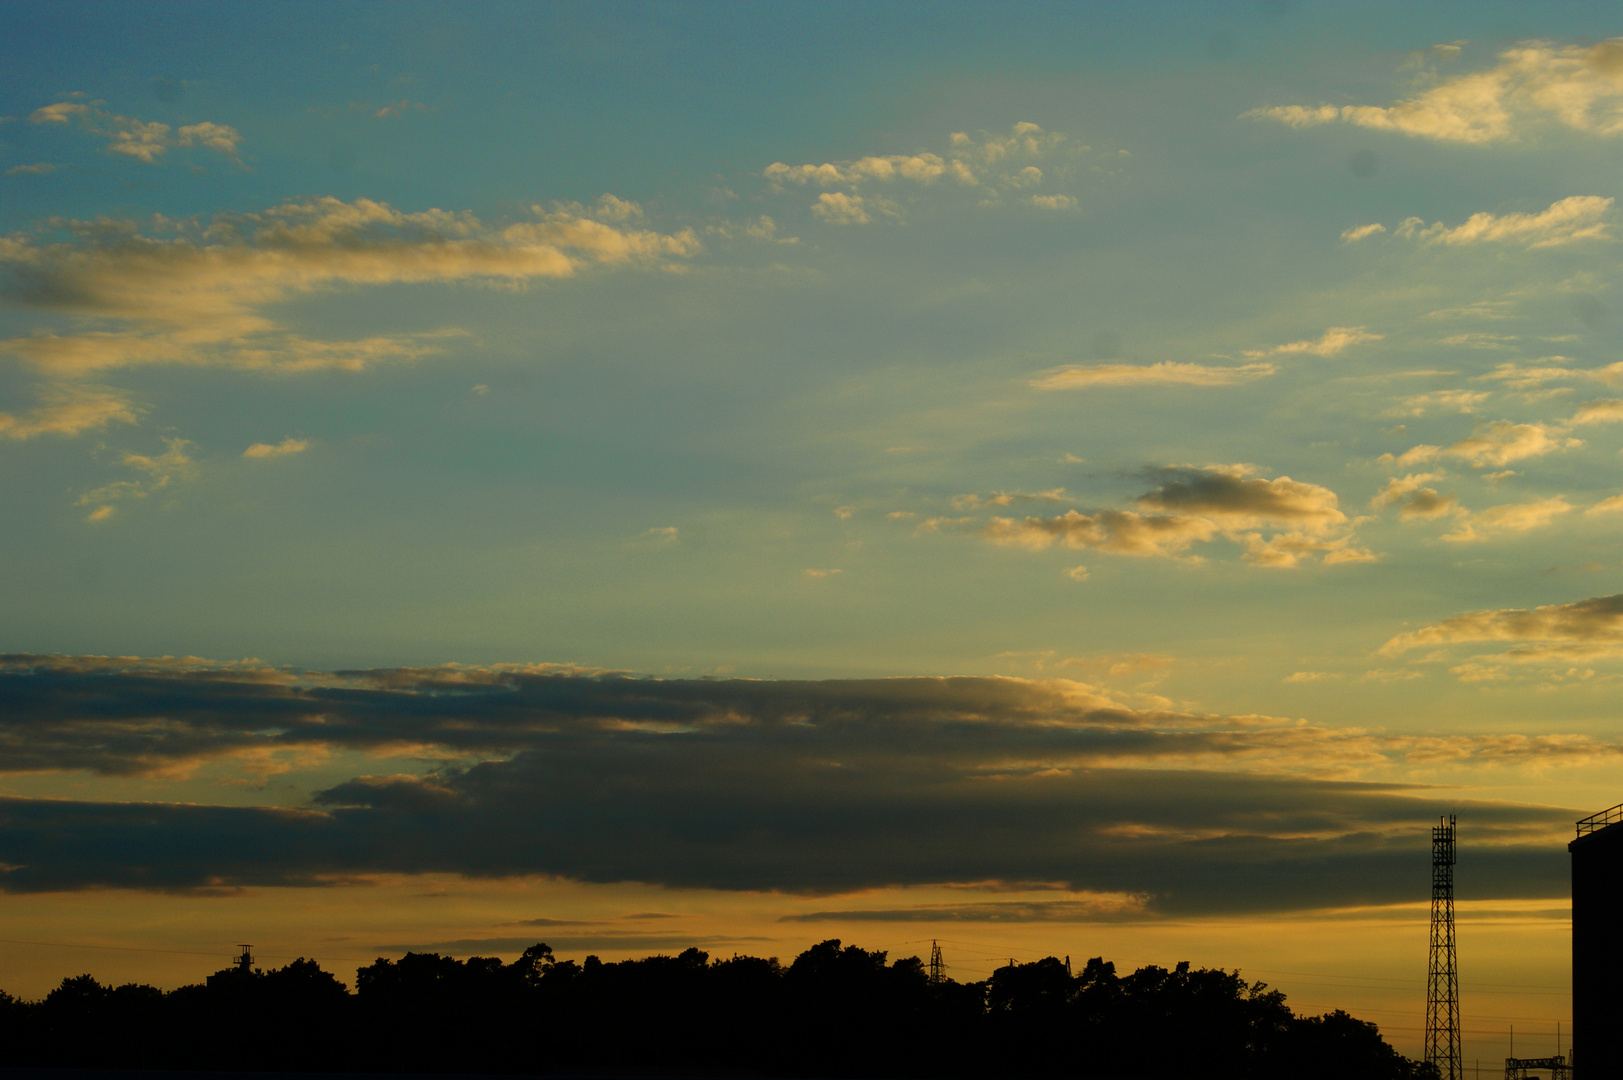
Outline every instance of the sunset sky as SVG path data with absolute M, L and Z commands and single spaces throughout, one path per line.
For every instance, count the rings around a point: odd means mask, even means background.
M 1261 3 L 1216 4 L 0 4 L 0 851 L 0 989 L 33 998 L 72 973 L 177 986 L 220 968 L 240 941 L 271 965 L 310 955 L 350 982 L 358 965 L 409 949 L 511 957 L 537 939 L 574 958 L 700 948 L 789 958 L 824 937 L 923 956 L 936 937 L 956 979 L 1048 954 L 1241 968 L 1311 1012 L 1347 1007 L 1418 1056 L 1425 1001 L 1430 824 L 1456 811 L 1465 1061 L 1553 1050 L 1556 1021 L 1570 1034 L 1566 848 L 1574 819 L 1623 801 L 1623 298 L 1615 286 L 1623 217 L 1623 27 L 1612 5 Z

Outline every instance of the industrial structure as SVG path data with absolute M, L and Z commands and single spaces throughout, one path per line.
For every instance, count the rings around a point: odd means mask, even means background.
M 940 984 L 944 982 L 946 977 L 945 972 L 946 968 L 938 942 L 933 939 L 928 972 L 928 983 L 933 984 Z
M 1453 885 L 1455 858 L 1455 816 L 1449 815 L 1432 828 L 1432 885 L 1427 1013 L 1425 1035 L 1425 1061 L 1435 1066 L 1441 1080 L 1463 1080 L 1463 1068 L 1456 954 Z
M 1538 1058 L 1523 1058 L 1507 1057 L 1505 1064 L 1505 1080 L 1533 1080 L 1533 1072 L 1550 1072 L 1551 1080 L 1573 1080 L 1572 1059 L 1558 1054 L 1554 1057 Z
M 1569 844 L 1572 878 L 1572 987 L 1574 1028 L 1571 1057 L 1575 1063 L 1577 1046 L 1582 1043 L 1583 1076 L 1593 1080 L 1623 1076 L 1623 986 L 1617 977 L 1623 961 L 1623 919 L 1619 915 L 1619 905 L 1623 903 L 1623 805 L 1618 805 L 1576 822 L 1576 838 Z

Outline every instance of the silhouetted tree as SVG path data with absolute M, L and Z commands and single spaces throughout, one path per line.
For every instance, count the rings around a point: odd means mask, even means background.
M 412 952 L 396 960 L 381 958 L 357 971 L 356 992 L 304 957 L 269 971 L 230 968 L 167 994 L 137 983 L 108 988 L 89 975 L 65 979 L 40 1002 L 22 1003 L 0 992 L 0 1066 L 551 1074 L 634 1073 L 777 1076 L 980 1078 L 995 1076 L 1158 1080 L 1197 1075 L 1224 1080 L 1435 1080 L 1435 1071 L 1397 1054 L 1374 1027 L 1339 1011 L 1320 1017 L 1295 1017 L 1280 992 L 1220 969 L 1143 967 L 1125 976 L 1096 956 L 1075 976 L 1055 957 L 998 968 L 986 982 L 928 982 L 922 962 L 828 940 L 808 948 L 790 964 L 745 955 L 716 960 L 700 949 L 609 963 L 559 961 L 545 944 L 534 945 L 513 962 Z

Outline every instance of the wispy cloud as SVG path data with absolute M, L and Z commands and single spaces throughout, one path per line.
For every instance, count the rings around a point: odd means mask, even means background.
M 308 449 L 310 442 L 306 439 L 299 439 L 289 436 L 277 443 L 256 443 L 249 446 L 243 453 L 243 457 L 253 459 L 269 459 L 289 456 L 301 453 Z
M 1299 340 L 1260 350 L 1248 350 L 1243 354 L 1249 359 L 1289 355 L 1311 355 L 1326 358 L 1337 356 L 1352 346 L 1382 340 L 1382 335 L 1369 332 L 1363 327 L 1331 327 L 1315 339 Z
M 1267 377 L 1277 372 L 1275 365 L 1268 363 L 1252 363 L 1228 366 L 1217 366 L 1192 363 L 1160 362 L 1147 365 L 1120 363 L 1069 366 L 1048 371 L 1032 378 L 1028 384 L 1039 390 L 1059 390 L 1106 386 L 1191 386 L 1208 387 L 1236 385 Z
M 1478 429 L 1473 435 L 1446 447 L 1422 444 L 1414 447 L 1400 455 L 1384 454 L 1380 460 L 1386 463 L 1404 466 L 1450 457 L 1462 460 L 1474 467 L 1503 466 L 1515 461 L 1537 457 L 1581 446 L 1583 441 L 1566 435 L 1560 426 L 1535 423 L 1516 424 L 1510 421 L 1495 421 Z
M 1007 200 L 1044 210 L 1071 210 L 1079 204 L 1075 195 L 1049 189 L 1070 180 L 1074 163 L 1088 157 L 1097 161 L 1090 171 L 1095 176 L 1109 171 L 1101 162 L 1121 159 L 1125 153 L 1105 154 L 1029 122 L 1019 122 L 1005 134 L 954 132 L 941 152 L 925 151 L 904 154 L 874 155 L 843 161 L 792 165 L 779 161 L 767 166 L 761 173 L 775 191 L 807 187 L 845 190 L 823 192 L 811 206 L 813 213 L 830 224 L 864 224 L 874 220 L 874 190 L 946 188 L 967 191 L 982 205 L 998 205 Z M 894 219 L 902 216 L 892 203 L 884 215 Z
M 1501 53 L 1494 68 L 1452 77 L 1414 97 L 1388 106 L 1362 105 L 1281 106 L 1251 110 L 1245 117 L 1274 120 L 1298 128 L 1340 123 L 1448 142 L 1487 144 L 1515 140 L 1550 120 L 1569 128 L 1603 136 L 1623 135 L 1623 82 L 1617 75 L 1623 68 L 1623 39 L 1613 39 L 1591 46 L 1559 46 L 1544 42 L 1526 42 Z
M 179 438 L 164 439 L 166 449 L 162 454 L 144 455 L 131 452 L 122 455 L 121 464 L 145 475 L 136 479 L 115 481 L 82 493 L 77 500 L 77 505 L 94 507 L 88 520 L 99 521 L 111 516 L 113 504 L 120 501 L 143 499 L 176 483 L 195 479 L 198 471 L 188 451 L 192 444 L 187 440 Z
M 994 517 L 980 534 L 992 543 L 1041 550 L 1057 543 L 1072 549 L 1091 548 L 1122 555 L 1176 557 L 1195 543 L 1211 539 L 1219 530 L 1216 523 L 1201 517 L 1156 514 L 1144 515 L 1132 511 L 1106 510 L 1085 514 L 1073 509 L 1055 517 L 1028 517 L 1021 519 Z
M 954 496 L 951 501 L 955 510 L 969 510 L 989 506 L 1007 506 L 1017 502 L 1035 501 L 1055 503 L 1065 501 L 1065 489 L 1062 487 L 1040 492 L 1009 492 L 1005 491 L 993 492 L 983 496 L 973 493 Z
M 243 138 L 235 128 L 209 121 L 173 128 L 165 123 L 145 121 L 112 113 L 102 108 L 102 102 L 65 101 L 42 107 L 31 114 L 30 120 L 37 124 L 77 125 L 87 132 L 108 139 L 106 148 L 109 152 L 131 157 L 149 164 L 155 163 L 165 152 L 173 148 L 199 146 L 212 150 L 240 163 L 239 150 Z
M 1393 236 L 1452 246 L 1488 242 L 1519 242 L 1533 248 L 1558 246 L 1583 240 L 1609 239 L 1610 222 L 1606 220 L 1614 201 L 1611 197 L 1589 196 L 1572 196 L 1553 203 L 1546 210 L 1535 213 L 1516 212 L 1499 215 L 1483 212 L 1473 214 L 1463 223 L 1451 228 L 1439 222 L 1428 225 L 1419 217 L 1408 218 L 1396 228 Z
M 1483 642 L 1521 642 L 1533 647 L 1532 651 L 1543 654 L 1551 650 L 1580 653 L 1598 646 L 1611 650 L 1623 644 L 1623 595 L 1611 595 L 1529 609 L 1493 609 L 1462 614 L 1394 637 L 1380 648 L 1381 655 L 1394 656 L 1422 647 Z
M 1371 223 L 1365 225 L 1348 228 L 1341 233 L 1341 238 L 1344 242 L 1353 243 L 1387 232 L 1385 225 L 1378 223 Z
M 1453 532 L 1443 535 L 1442 540 L 1456 542 L 1469 542 L 1485 539 L 1495 534 L 1510 532 L 1525 532 L 1545 527 L 1558 517 L 1570 512 L 1574 508 L 1562 497 L 1557 496 L 1525 503 L 1500 505 L 1475 513 L 1465 514 Z
M 104 428 L 113 423 L 136 423 L 139 411 L 125 392 L 110 387 L 84 384 L 66 383 L 46 386 L 41 392 L 41 403 L 21 417 L 8 413 L 0 413 L 0 438 L 23 440 L 44 434 L 75 435 Z
M 1604 399 L 1582 403 L 1568 422 L 1574 425 L 1588 425 L 1623 421 L 1623 400 L 1613 399 Z
M 1400 502 L 1399 517 L 1401 521 L 1429 520 L 1465 512 L 1453 495 L 1442 495 L 1428 485 L 1444 478 L 1443 473 L 1420 473 L 1391 479 L 1371 501 L 1371 507 L 1377 510 Z
M 1585 516 L 1596 516 L 1623 512 L 1623 493 L 1603 499 L 1585 510 Z
M 1406 397 L 1383 413 L 1387 416 L 1420 417 L 1430 412 L 1443 411 L 1470 414 L 1491 396 L 1489 392 L 1455 389 L 1434 391 Z
M 1498 365 L 1490 372 L 1473 377 L 1477 380 L 1502 382 L 1509 389 L 1524 392 L 1536 392 L 1550 383 L 1591 381 L 1609 385 L 1623 384 L 1623 361 L 1597 368 L 1577 368 L 1569 366 L 1573 361 L 1563 356 L 1542 357 L 1532 364 L 1526 365 L 1509 362 Z
M 61 335 L 48 330 L 0 341 L 0 350 L 59 378 L 140 364 L 195 364 L 281 372 L 362 368 L 375 363 L 420 357 L 436 351 L 441 334 L 394 335 L 346 341 L 313 340 L 295 333 L 266 314 L 268 308 L 302 295 L 341 288 L 432 282 L 487 281 L 513 284 L 574 275 L 588 269 L 656 264 L 693 255 L 700 247 L 691 229 L 671 234 L 617 227 L 567 209 L 532 208 L 537 217 L 496 228 L 467 213 L 432 210 L 410 213 L 364 198 L 351 203 L 325 197 L 250 214 L 226 214 L 201 222 L 170 224 L 168 235 L 148 233 L 129 222 L 62 223 L 69 238 L 43 244 L 19 235 L 0 239 L 0 270 L 7 279 L 0 296 L 24 308 L 122 326 Z

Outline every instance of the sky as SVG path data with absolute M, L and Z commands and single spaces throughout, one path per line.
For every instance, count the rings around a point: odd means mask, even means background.
M 699 947 L 787 958 L 829 936 L 909 956 L 940 940 L 954 978 L 1048 955 L 1235 968 L 1285 990 L 1299 1012 L 1347 1007 L 1417 1056 L 1424 1020 L 1430 825 L 1459 815 L 1460 972 L 1467 1062 L 1570 1039 L 1567 853 L 1574 820 L 1623 800 L 1616 699 L 1623 670 L 1623 299 L 1615 290 L 1623 119 L 1623 28 L 1608 5 L 1271 3 L 1209 4 L 0 4 L 0 776 L 0 987 L 27 998 L 78 972 L 172 986 L 201 979 L 248 941 L 268 964 L 311 955 L 337 973 L 405 949 L 511 956 L 540 939 L 566 955 L 614 958 Z

